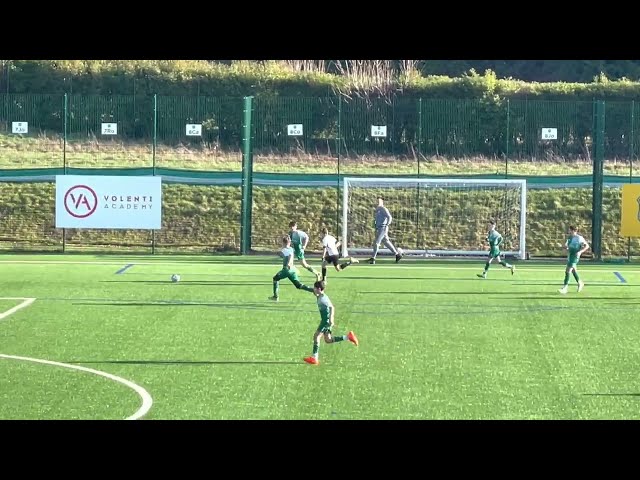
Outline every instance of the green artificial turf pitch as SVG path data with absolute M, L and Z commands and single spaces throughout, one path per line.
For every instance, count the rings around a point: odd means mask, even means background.
M 0 255 L 0 316 L 33 297 L 36 301 L 0 318 L 0 400 L 0 419 L 463 419 L 639 419 L 640 383 L 636 367 L 640 358 L 638 307 L 640 266 L 579 264 L 585 288 L 580 294 L 572 277 L 568 295 L 558 294 L 564 275 L 564 263 L 518 262 L 515 276 L 494 263 L 486 280 L 478 279 L 485 260 L 471 261 L 381 260 L 375 265 L 360 263 L 340 272 L 329 268 L 327 292 L 336 309 L 335 335 L 354 330 L 360 341 L 359 348 L 348 342 L 320 346 L 320 365 L 311 366 L 301 360 L 312 351 L 312 337 L 320 319 L 314 295 L 297 289 L 286 280 L 281 282 L 279 303 L 267 300 L 272 293 L 271 277 L 278 271 L 282 260 L 276 257 L 60 255 Z M 312 286 L 314 276 L 299 266 L 300 280 Z M 182 275 L 179 284 L 169 281 L 173 273 Z M 319 268 L 316 257 L 309 262 Z

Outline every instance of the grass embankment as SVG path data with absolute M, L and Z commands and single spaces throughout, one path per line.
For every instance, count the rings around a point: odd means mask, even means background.
M 155 242 L 159 250 L 224 251 L 238 250 L 240 245 L 240 225 L 241 193 L 239 187 L 166 185 L 163 190 L 163 229 L 155 233 Z M 339 216 L 336 190 L 332 188 L 303 188 L 255 187 L 254 192 L 252 242 L 255 249 L 274 249 L 292 217 L 316 240 L 320 225 L 327 224 L 335 235 Z M 4 248 L 19 247 L 60 249 L 63 231 L 55 228 L 55 186 L 49 183 L 28 184 L 2 183 L 0 187 L 0 215 L 3 219 L 0 229 L 0 243 Z M 571 189 L 528 190 L 526 249 L 534 255 L 561 255 L 566 226 L 573 223 L 582 228 L 585 236 L 590 239 L 592 193 L 589 188 Z M 445 211 L 441 201 L 423 196 L 421 202 L 424 207 L 420 241 L 429 248 L 482 248 L 486 226 L 486 219 L 501 208 L 489 192 L 473 195 L 473 202 L 462 208 L 463 193 L 449 194 Z M 152 231 L 98 230 L 66 230 L 67 245 L 109 246 L 128 245 L 148 252 L 152 239 Z M 628 240 L 619 236 L 620 212 L 620 189 L 604 189 L 604 255 L 626 255 Z M 398 209 L 404 198 L 397 197 L 396 206 L 392 198 L 388 203 L 398 219 L 391 234 L 399 245 L 412 248 L 416 243 L 416 223 Z M 363 243 L 368 243 L 367 228 L 360 233 L 354 231 Z M 465 217 L 455 221 L 449 220 L 461 211 Z M 640 249 L 635 239 L 632 244 L 635 251 Z M 470 225 L 466 218 L 475 219 Z
M 84 168 L 151 167 L 154 161 L 152 143 L 104 142 L 96 140 L 88 142 L 68 141 L 65 148 L 61 139 L 52 137 L 20 137 L 0 135 L 0 169 L 62 167 L 65 162 L 68 167 Z M 344 174 L 417 174 L 419 163 L 420 173 L 430 175 L 477 174 L 542 175 L 580 175 L 592 173 L 592 163 L 585 161 L 566 161 L 562 157 L 539 160 L 508 160 L 478 156 L 454 159 L 439 157 L 396 156 L 370 155 L 364 156 L 342 155 L 340 159 L 340 172 Z M 215 171 L 241 171 L 242 158 L 240 152 L 222 151 L 199 144 L 165 145 L 159 143 L 156 148 L 155 163 L 157 167 Z M 287 155 L 265 152 L 254 152 L 254 171 L 281 173 L 336 173 L 338 168 L 338 156 L 293 151 Z M 629 175 L 629 161 L 608 159 L 605 163 L 605 175 Z

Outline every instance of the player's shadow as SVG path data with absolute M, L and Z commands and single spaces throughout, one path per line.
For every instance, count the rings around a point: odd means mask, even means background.
M 639 287 L 640 284 L 636 285 L 625 283 L 620 282 L 616 283 L 602 282 L 603 283 L 595 282 L 590 282 L 584 286 L 588 287 L 590 286 L 597 287 Z M 515 282 L 514 280 L 514 285 L 533 286 L 551 286 L 558 285 L 558 282 Z
M 265 265 L 277 263 L 277 257 L 273 255 L 258 255 L 260 254 L 246 256 L 236 255 L 229 253 L 217 253 L 203 254 L 199 256 L 175 254 L 133 254 L 129 255 L 109 254 L 102 253 L 94 255 L 98 258 L 114 261 L 121 261 L 129 263 L 133 263 L 136 261 L 169 261 L 172 263 L 197 264 L 242 264 L 246 265 L 257 264 Z M 79 253 L 80 255 L 92 252 L 83 251 Z M 66 253 L 68 257 L 72 253 Z
M 114 364 L 137 365 L 192 365 L 196 366 L 215 365 L 305 365 L 303 361 L 298 362 L 292 361 L 248 360 L 244 361 L 236 360 L 204 361 L 178 360 L 94 360 L 88 361 L 76 360 L 74 361 L 64 362 L 71 364 Z
M 422 276 L 418 277 L 407 276 L 401 277 L 379 276 L 348 276 L 340 275 L 335 277 L 336 278 L 354 280 L 397 280 L 418 281 L 425 280 L 454 281 L 474 281 L 478 282 L 482 280 L 475 276 L 467 278 L 457 278 L 433 276 L 426 277 Z M 514 278 L 498 279 L 491 278 L 490 281 L 493 282 L 497 281 L 500 282 L 513 282 Z
M 593 301 L 610 300 L 628 300 L 630 297 L 601 297 L 587 296 L 580 294 L 574 291 L 564 295 L 560 294 L 552 295 L 542 295 L 534 294 L 527 296 L 515 296 L 511 299 L 534 300 L 561 300 L 565 301 L 569 300 L 584 301 L 582 302 L 589 300 Z M 491 295 L 494 293 L 486 293 Z M 628 305 L 627 302 L 623 304 Z M 593 308 L 597 308 L 595 305 Z M 619 303 L 616 305 L 620 305 Z
M 358 294 L 368 294 L 380 295 L 384 294 L 395 295 L 403 295 L 446 296 L 451 295 L 455 296 L 466 295 L 501 296 L 511 297 L 511 299 L 536 300 L 546 300 L 550 299 L 567 300 L 578 300 L 582 301 L 589 300 L 628 300 L 630 297 L 594 297 L 582 295 L 577 296 L 556 294 L 554 295 L 538 295 L 537 293 L 523 296 L 521 291 L 517 292 L 503 292 L 481 291 L 445 291 L 441 292 L 429 291 L 359 291 Z
M 583 396 L 640 396 L 640 393 L 584 393 Z
M 449 295 L 457 296 L 464 295 L 482 295 L 486 296 L 490 295 L 509 296 L 522 295 L 523 291 L 517 292 L 511 292 L 501 291 L 497 292 L 487 291 L 435 291 L 426 290 L 422 291 L 359 291 L 358 294 L 370 294 L 379 295 L 383 294 L 398 295 Z M 522 297 L 524 298 L 531 299 L 531 297 Z M 519 298 L 518 296 L 513 298 Z
M 200 306 L 218 308 L 234 308 L 240 310 L 255 310 L 273 312 L 278 309 L 278 304 L 273 303 L 269 307 L 265 296 L 265 303 L 222 303 L 194 302 L 160 301 L 156 302 L 152 301 L 145 302 L 135 301 L 129 302 L 125 301 L 97 302 L 86 301 L 80 302 L 73 302 L 72 305 L 81 306 L 103 306 L 126 307 L 187 307 Z
M 179 282 L 172 282 L 169 280 L 102 280 L 101 283 L 132 283 L 145 285 L 151 285 L 175 283 L 177 285 L 187 285 L 191 286 L 198 285 L 202 286 L 203 285 L 208 286 L 212 285 L 223 286 L 250 286 L 252 285 L 271 286 L 273 281 L 261 282 L 251 282 L 235 281 L 213 280 L 209 281 L 201 280 L 196 281 L 182 280 Z

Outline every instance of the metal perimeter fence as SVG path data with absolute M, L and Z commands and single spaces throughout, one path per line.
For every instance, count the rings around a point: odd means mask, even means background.
M 635 102 L 505 100 L 501 101 L 403 98 L 379 99 L 248 97 L 97 96 L 0 94 L 0 248 L 63 251 L 80 250 L 178 252 L 224 251 L 244 253 L 275 249 L 291 218 L 314 233 L 322 224 L 341 232 L 341 180 L 347 176 L 509 178 L 528 179 L 527 237 L 531 256 L 560 255 L 567 224 L 575 222 L 592 242 L 596 257 L 632 256 L 640 246 L 636 240 L 620 237 L 620 186 L 638 181 L 634 168 L 640 131 L 635 121 L 640 106 Z M 163 180 L 163 221 L 161 230 L 56 229 L 55 224 L 55 174 L 112 175 L 161 175 Z

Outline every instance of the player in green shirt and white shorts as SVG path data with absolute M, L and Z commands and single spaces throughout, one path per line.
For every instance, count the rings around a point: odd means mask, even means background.
M 321 281 L 316 281 L 314 285 L 314 293 L 317 298 L 317 303 L 321 319 L 320 323 L 313 337 L 313 347 L 312 356 L 303 358 L 306 363 L 317 365 L 319 364 L 319 342 L 321 337 L 324 337 L 325 343 L 334 343 L 348 340 L 356 346 L 360 343 L 353 331 L 349 331 L 346 335 L 338 336 L 332 336 L 332 329 L 334 325 L 335 309 L 328 296 L 324 293 L 325 289 L 325 284 Z
M 564 249 L 568 250 L 568 254 L 565 273 L 564 283 L 563 287 L 558 291 L 562 294 L 566 294 L 568 291 L 568 285 L 570 277 L 572 273 L 578 285 L 578 292 L 582 291 L 584 284 L 581 280 L 577 271 L 577 265 L 579 262 L 580 256 L 589 248 L 589 244 L 582 236 L 578 234 L 578 229 L 574 226 L 569 226 L 569 235 L 570 235 L 565 244 Z
M 296 269 L 293 265 L 294 251 L 291 245 L 291 238 L 287 235 L 282 238 L 282 243 L 283 247 L 279 253 L 279 254 L 283 259 L 282 269 L 273 276 L 273 296 L 268 299 L 278 302 L 279 298 L 279 281 L 286 278 L 290 280 L 297 289 L 301 289 L 313 293 L 314 289 L 301 283 L 298 277 Z
M 504 260 L 501 259 L 501 255 L 500 246 L 503 241 L 503 237 L 496 229 L 496 222 L 492 219 L 489 223 L 489 231 L 486 239 L 489 244 L 490 249 L 489 256 L 485 264 L 484 270 L 482 274 L 477 274 L 478 277 L 482 278 L 486 278 L 488 270 L 492 261 L 496 258 L 502 266 L 511 270 L 512 276 L 515 271 L 515 266 L 511 265 Z
M 308 264 L 304 256 L 304 251 L 306 248 L 309 241 L 309 237 L 307 233 L 298 229 L 297 222 L 293 221 L 289 223 L 290 230 L 289 235 L 291 239 L 291 245 L 294 251 L 295 259 L 299 260 L 302 266 L 307 270 L 315 275 L 318 280 L 319 277 L 318 272 Z

